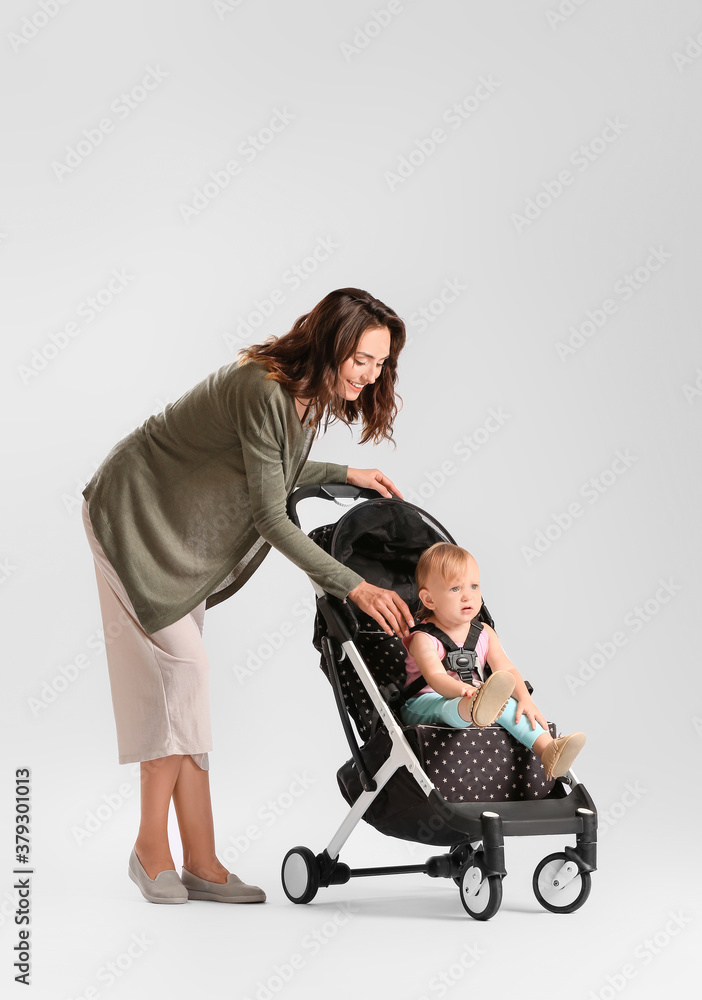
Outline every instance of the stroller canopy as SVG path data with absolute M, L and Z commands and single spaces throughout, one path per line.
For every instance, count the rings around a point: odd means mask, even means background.
M 438 541 L 455 542 L 445 528 L 425 512 L 407 502 L 396 499 L 379 499 L 358 504 L 341 518 L 333 528 L 329 552 L 332 556 L 361 575 L 367 581 L 377 586 L 396 591 L 412 610 L 419 601 L 414 578 L 416 566 L 422 552 Z
M 398 499 L 380 498 L 355 504 L 335 523 L 314 529 L 310 536 L 331 555 L 363 576 L 369 583 L 396 591 L 407 604 L 413 616 L 420 604 L 414 577 L 417 562 L 424 549 L 439 541 L 455 542 L 451 536 L 441 524 L 419 508 Z M 375 620 L 360 610 L 349 598 L 348 602 L 353 606 L 358 624 L 353 640 L 379 685 L 395 684 L 401 689 L 406 679 L 405 662 L 406 652 L 401 639 L 387 634 Z M 362 683 L 354 668 L 344 661 L 339 670 L 343 699 L 362 739 L 367 739 L 372 731 L 372 707 Z M 313 642 L 318 651 L 322 652 L 321 638 L 327 631 L 323 616 L 318 612 L 315 618 Z M 327 662 L 322 655 L 319 664 L 328 678 Z

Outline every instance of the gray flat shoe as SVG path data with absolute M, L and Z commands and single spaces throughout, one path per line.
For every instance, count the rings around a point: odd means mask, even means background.
M 144 897 L 148 902 L 169 904 L 184 903 L 188 901 L 188 893 L 177 873 L 174 869 L 165 870 L 158 873 L 155 879 L 150 879 L 138 858 L 133 848 L 129 860 L 129 877 L 138 886 Z
M 226 883 L 218 883 L 202 879 L 183 867 L 182 872 L 182 883 L 187 890 L 189 899 L 216 901 L 230 903 L 250 903 L 263 902 L 267 899 L 265 892 L 257 886 L 247 885 L 235 875 L 230 873 Z

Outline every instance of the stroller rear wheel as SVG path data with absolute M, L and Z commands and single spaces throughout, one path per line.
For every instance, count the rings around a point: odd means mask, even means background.
M 477 852 L 464 869 L 458 881 L 461 901 L 466 911 L 474 918 L 480 920 L 487 920 L 494 916 L 500 907 L 502 900 L 502 880 L 500 875 L 487 875 L 481 852 Z
M 591 877 L 589 872 L 578 871 L 577 866 L 565 853 L 554 853 L 544 858 L 535 869 L 532 882 L 533 890 L 539 903 L 549 911 L 557 913 L 570 913 L 581 907 L 588 898 L 591 887 Z
M 286 855 L 282 864 L 281 877 L 284 890 L 288 898 L 295 903 L 308 903 L 315 897 L 320 885 L 320 875 L 316 857 L 310 849 L 301 846 L 291 849 Z

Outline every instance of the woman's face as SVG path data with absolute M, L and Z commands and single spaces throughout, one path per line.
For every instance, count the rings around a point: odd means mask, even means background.
M 381 373 L 383 363 L 390 354 L 391 334 L 385 326 L 366 330 L 362 335 L 354 353 L 340 365 L 336 391 L 346 400 L 356 400 L 366 385 L 371 385 Z

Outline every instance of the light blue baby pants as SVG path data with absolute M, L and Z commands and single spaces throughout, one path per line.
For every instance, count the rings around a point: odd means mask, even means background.
M 404 725 L 431 724 L 443 725 L 455 728 L 464 728 L 473 727 L 473 723 L 465 720 L 460 715 L 458 709 L 461 697 L 448 699 L 435 692 L 428 692 L 409 699 L 399 710 Z M 510 697 L 505 708 L 496 722 L 530 750 L 538 737 L 546 732 L 539 723 L 535 722 L 536 729 L 532 729 L 531 724 L 524 712 L 517 724 L 515 720 L 517 701 Z

